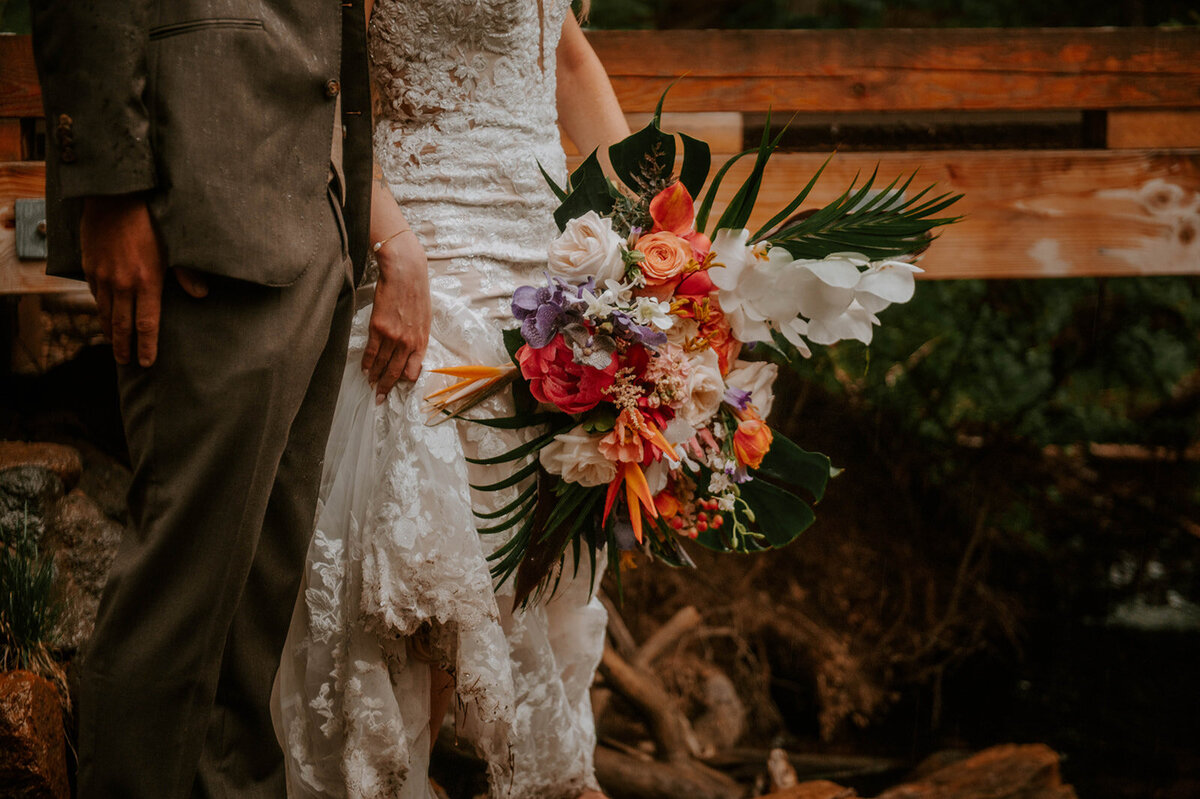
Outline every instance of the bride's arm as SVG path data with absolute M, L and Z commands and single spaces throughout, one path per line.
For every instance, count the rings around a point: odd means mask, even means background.
M 583 33 L 574 15 L 568 13 L 557 52 L 557 93 L 556 98 L 560 124 L 581 153 L 588 153 L 598 147 L 601 164 L 608 170 L 607 146 L 629 135 L 630 131 L 610 82 L 601 63 Z
M 376 389 L 376 400 L 379 404 L 399 379 L 414 380 L 419 376 L 428 341 L 431 322 L 431 307 L 426 256 L 422 246 L 404 218 L 377 164 L 372 190 L 370 238 L 379 267 L 379 273 L 362 366 L 368 380 Z M 364 6 L 369 21 L 373 2 L 367 0 Z

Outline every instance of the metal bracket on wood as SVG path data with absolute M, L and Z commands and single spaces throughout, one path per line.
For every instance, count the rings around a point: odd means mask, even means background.
M 15 234 L 17 256 L 21 260 L 44 260 L 47 256 L 46 223 L 46 205 L 44 197 L 34 199 L 15 199 Z

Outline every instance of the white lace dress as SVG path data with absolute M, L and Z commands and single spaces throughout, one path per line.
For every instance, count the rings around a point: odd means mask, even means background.
M 379 97 L 375 149 L 388 183 L 429 256 L 434 319 L 424 373 L 415 385 L 402 384 L 378 407 L 359 366 L 371 306 L 358 310 L 326 458 L 317 526 L 276 684 L 273 711 L 287 765 L 289 797 L 428 797 L 429 665 L 413 654 L 413 636 L 455 673 L 458 734 L 476 744 L 488 763 L 493 796 L 566 798 L 594 785 L 592 762 L 595 739 L 588 689 L 601 654 L 606 618 L 584 570 L 549 602 L 513 613 L 511 585 L 494 590 L 485 557 L 504 541 L 478 535 L 472 509 L 499 509 L 518 492 L 478 493 L 468 486 L 496 482 L 509 468 L 469 466 L 464 458 L 496 456 L 520 440 L 512 433 L 459 422 L 427 427 L 421 398 L 447 382 L 428 370 L 439 366 L 506 363 L 499 329 L 513 325 L 508 305 L 515 286 L 541 282 L 556 203 L 537 166 L 562 180 L 566 167 L 556 128 L 554 51 L 569 6 L 567 0 L 378 0 L 371 20 L 370 55 Z M 512 411 L 499 397 L 485 412 L 501 415 Z

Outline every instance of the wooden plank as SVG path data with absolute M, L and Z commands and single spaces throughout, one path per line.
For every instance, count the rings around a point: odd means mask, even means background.
M 17 259 L 15 245 L 14 200 L 18 198 L 42 197 L 45 190 L 45 167 L 41 162 L 0 163 L 0 295 L 49 293 L 87 293 L 87 286 L 83 282 L 44 275 L 45 261 L 21 261 Z
M 33 58 L 31 37 L 26 35 L 0 34 L 0 117 L 42 117 L 43 113 L 40 88 Z
M 22 159 L 22 136 L 20 119 L 0 119 L 0 162 L 9 161 L 17 161 Z
M 744 125 L 742 114 L 735 112 L 683 112 L 677 113 L 665 112 L 659 122 L 663 130 L 671 133 L 682 132 L 705 141 L 715 150 L 722 152 L 734 152 L 742 150 Z M 646 126 L 653 116 L 652 112 L 634 112 L 625 115 L 631 130 L 636 131 Z M 563 141 L 564 149 L 568 155 L 577 155 L 578 151 L 570 140 L 564 136 Z
M 1111 111 L 1107 113 L 1107 147 L 1112 149 L 1159 148 L 1200 148 L 1200 110 L 1133 110 Z
M 967 218 L 946 230 L 921 263 L 927 278 L 1018 278 L 1200 274 L 1200 150 L 1123 152 L 1081 150 L 1075 151 L 967 151 L 840 154 L 832 160 L 805 207 L 815 207 L 832 199 L 858 175 L 868 175 L 877 163 L 885 186 L 893 177 L 920 169 L 915 185 L 937 184 L 940 190 L 966 194 L 954 210 Z M 760 225 L 788 202 L 810 177 L 826 156 L 806 154 L 781 154 L 771 160 L 751 224 Z M 730 197 L 750 168 L 745 159 L 731 170 L 721 196 Z M 717 201 L 712 218 L 717 219 L 724 203 Z
M 592 31 L 587 34 L 614 80 L 623 109 L 650 112 L 668 83 L 683 74 L 689 76 L 671 90 L 670 111 L 762 111 L 770 107 L 790 111 L 1101 109 L 1116 108 L 1189 108 L 1200 104 L 1200 29 L 964 29 L 785 31 Z M 42 113 L 29 36 L 0 35 L 0 117 L 38 116 Z
M 683 74 L 687 76 L 671 89 L 666 106 L 673 111 L 763 111 L 770 107 L 787 111 L 851 111 L 1080 109 L 1194 107 L 1200 102 L 1200 29 L 965 29 L 796 31 L 592 31 L 588 36 L 612 78 L 624 110 L 651 111 L 668 84 Z

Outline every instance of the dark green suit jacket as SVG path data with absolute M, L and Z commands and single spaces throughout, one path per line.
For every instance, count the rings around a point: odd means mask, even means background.
M 336 99 L 341 96 L 348 245 L 359 275 L 366 258 L 371 170 L 370 115 L 363 0 L 32 0 L 35 50 L 47 119 L 49 273 L 80 276 L 78 238 L 80 197 L 144 191 L 169 264 L 269 285 L 289 285 L 315 262 L 329 236 L 339 236 L 327 196 Z

